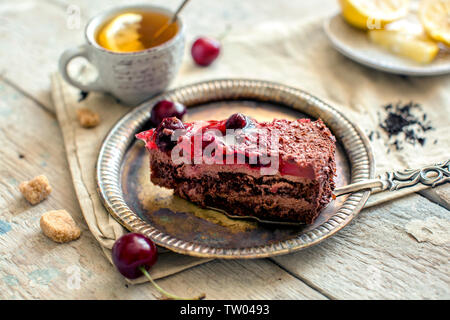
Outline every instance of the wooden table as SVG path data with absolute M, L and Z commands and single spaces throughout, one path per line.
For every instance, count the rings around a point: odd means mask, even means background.
M 86 227 L 74 192 L 65 154 L 63 142 L 51 101 L 49 74 L 56 70 L 58 57 L 64 49 L 83 42 L 83 28 L 88 18 L 108 7 L 131 2 L 122 0 L 64 0 L 12 1 L 0 3 L 0 248 L 0 299 L 82 299 L 154 299 L 156 292 L 150 284 L 130 286 L 116 271 L 103 255 L 99 246 Z M 431 216 L 448 219 L 450 203 L 450 187 L 442 186 L 361 212 L 357 220 L 334 237 L 314 247 L 295 254 L 268 259 L 224 261 L 216 260 L 181 273 L 159 280 L 159 284 L 175 294 L 186 295 L 205 291 L 209 299 L 304 299 L 397 298 L 406 299 L 417 298 L 450 299 L 449 243 L 419 242 L 406 231 L 406 226 L 416 219 L 422 221 Z M 188 41 L 198 35 L 219 35 L 229 26 L 242 29 L 266 20 L 290 21 L 304 19 L 318 10 L 324 15 L 331 14 L 338 8 L 335 0 L 307 1 L 279 0 L 275 1 L 243 0 L 214 1 L 206 0 L 193 0 L 182 14 L 188 26 Z M 62 208 L 70 211 L 84 231 L 80 240 L 64 245 L 55 244 L 42 234 L 39 227 L 39 217 L 47 210 Z M 37 206 L 30 206 L 18 191 L 18 183 L 41 173 L 47 174 L 55 190 L 49 199 Z M 155 0 L 150 2 L 174 8 L 179 0 Z M 80 12 L 80 21 L 72 20 Z

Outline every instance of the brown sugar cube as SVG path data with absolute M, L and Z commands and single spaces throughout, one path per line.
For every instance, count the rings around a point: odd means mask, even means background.
M 54 241 L 59 243 L 63 243 L 75 240 L 79 238 L 81 234 L 81 231 L 78 227 L 70 214 L 65 210 L 54 210 L 44 213 L 41 217 L 40 222 L 40 226 L 44 234 L 48 237 Z
M 27 201 L 34 205 L 39 203 L 48 197 L 52 190 L 52 189 L 46 176 L 42 175 L 36 177 L 29 181 L 24 181 L 19 185 L 19 189 Z
M 95 112 L 86 108 L 80 108 L 78 109 L 77 110 L 77 114 L 78 120 L 81 126 L 85 128 L 91 128 L 95 127 L 100 123 L 100 119 L 98 113 Z

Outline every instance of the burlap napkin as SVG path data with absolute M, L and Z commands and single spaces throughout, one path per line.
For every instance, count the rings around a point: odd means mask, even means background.
M 396 76 L 368 69 L 342 56 L 332 48 L 323 31 L 322 18 L 294 24 L 276 23 L 262 24 L 251 30 L 233 30 L 223 41 L 223 48 L 220 58 L 208 68 L 195 67 L 187 53 L 181 71 L 172 87 L 209 79 L 241 77 L 274 81 L 300 88 L 332 104 L 368 133 L 377 131 L 381 134 L 372 143 L 375 155 L 377 172 L 381 173 L 392 169 L 414 168 L 448 159 L 450 142 L 449 125 L 450 77 L 416 78 Z M 110 250 L 115 240 L 126 231 L 112 218 L 103 207 L 96 192 L 94 168 L 101 142 L 112 125 L 130 109 L 117 103 L 111 96 L 93 92 L 84 100 L 79 102 L 80 92 L 64 82 L 57 73 L 52 78 L 52 94 L 59 122 L 63 133 L 67 154 L 75 188 L 83 214 L 90 230 L 99 242 L 109 260 Z M 400 102 L 414 101 L 421 104 L 434 128 L 426 133 L 427 141 L 423 146 L 405 144 L 400 152 L 394 149 L 387 153 L 388 136 L 379 128 L 379 112 L 383 112 L 383 105 Z M 160 278 L 208 261 L 163 251 L 158 264 L 151 271 L 155 278 Z M 93 129 L 82 129 L 76 119 L 76 108 L 86 107 L 100 113 L 101 124 Z M 396 192 L 383 192 L 372 196 L 366 206 L 371 206 L 425 188 L 421 186 Z

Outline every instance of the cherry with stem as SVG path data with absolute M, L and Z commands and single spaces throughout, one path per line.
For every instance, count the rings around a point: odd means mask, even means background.
M 141 234 L 137 233 L 129 233 L 120 237 L 114 244 L 112 251 L 112 259 L 114 264 L 120 273 L 125 277 L 129 279 L 135 279 L 143 275 L 144 275 L 161 294 L 168 299 L 179 300 L 200 300 L 206 297 L 204 293 L 191 298 L 180 297 L 173 294 L 169 293 L 163 289 L 153 280 L 148 271 L 157 261 L 157 248 L 153 241 Z

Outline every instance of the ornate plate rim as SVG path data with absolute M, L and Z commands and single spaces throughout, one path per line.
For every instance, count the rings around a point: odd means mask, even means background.
M 340 230 L 353 220 L 362 208 L 370 195 L 370 191 L 361 191 L 350 194 L 341 207 L 328 221 L 294 239 L 283 241 L 262 246 L 246 248 L 215 248 L 201 244 L 184 241 L 162 232 L 143 220 L 128 207 L 122 195 L 121 179 L 121 164 L 128 148 L 134 140 L 134 133 L 149 117 L 149 106 L 161 99 L 172 99 L 190 105 L 220 100 L 245 99 L 253 99 L 284 104 L 292 109 L 302 111 L 295 103 L 300 101 L 314 107 L 309 113 L 319 110 L 330 113 L 340 122 L 339 126 L 349 134 L 341 139 L 351 166 L 351 181 L 355 182 L 367 179 L 373 178 L 375 168 L 372 150 L 368 139 L 361 129 L 328 103 L 324 102 L 302 90 L 273 82 L 248 79 L 219 79 L 196 83 L 172 90 L 155 97 L 130 111 L 117 122 L 106 136 L 100 149 L 95 169 L 97 188 L 101 201 L 109 213 L 128 230 L 141 233 L 149 237 L 157 244 L 177 253 L 204 258 L 215 258 L 238 259 L 261 258 L 291 253 L 316 244 L 330 237 Z

